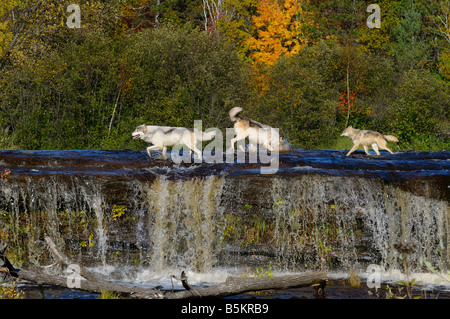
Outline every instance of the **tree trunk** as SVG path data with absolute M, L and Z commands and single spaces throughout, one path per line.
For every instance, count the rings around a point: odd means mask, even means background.
M 217 298 L 229 296 L 252 291 L 259 291 L 263 290 L 308 287 L 318 284 L 324 285 L 327 278 L 326 272 L 312 272 L 311 273 L 307 273 L 274 277 L 251 277 L 247 278 L 235 277 L 228 277 L 225 282 L 205 288 L 200 288 L 176 292 L 168 292 L 165 294 L 165 298 L 172 299 L 182 299 L 208 297 L 215 297 Z

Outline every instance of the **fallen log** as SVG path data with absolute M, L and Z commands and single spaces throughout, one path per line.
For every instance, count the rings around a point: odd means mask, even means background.
M 323 272 L 312 272 L 310 273 L 306 273 L 273 277 L 250 277 L 246 278 L 238 277 L 228 277 L 225 282 L 215 285 L 203 288 L 196 288 L 194 292 L 192 289 L 183 291 L 173 292 L 168 291 L 164 293 L 164 299 L 182 299 L 205 298 L 220 298 L 248 292 L 265 290 L 309 287 L 318 284 L 324 286 L 327 279 L 327 274 Z M 152 298 L 145 293 L 138 293 L 134 296 L 137 298 Z
M 181 291 L 165 291 L 132 286 L 127 286 L 111 283 L 90 272 L 84 268 L 80 267 L 77 280 L 76 287 L 70 284 L 72 278 L 45 273 L 45 268 L 39 267 L 34 270 L 20 269 L 15 269 L 9 261 L 3 251 L 0 250 L 0 256 L 4 263 L 0 266 L 3 270 L 13 277 L 37 283 L 69 288 L 73 288 L 98 293 L 105 291 L 113 292 L 127 298 L 154 299 L 181 299 L 204 298 L 220 298 L 246 292 L 279 289 L 306 287 L 324 287 L 327 279 L 327 274 L 324 272 L 315 272 L 273 277 L 228 277 L 224 283 L 202 288 L 195 288 L 187 283 L 187 277 L 183 276 L 181 278 L 183 285 L 187 290 Z M 56 258 L 58 262 L 68 267 L 74 265 L 66 255 L 60 251 L 48 236 L 45 239 L 52 253 Z

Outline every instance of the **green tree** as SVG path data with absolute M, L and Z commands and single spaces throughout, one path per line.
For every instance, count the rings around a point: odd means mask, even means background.
M 355 39 L 358 31 L 358 27 L 365 24 L 367 15 L 366 10 L 367 5 L 372 2 L 348 0 L 309 0 L 305 5 L 305 10 L 311 13 L 311 18 L 313 22 L 307 26 L 307 34 L 309 38 L 309 42 L 315 43 L 319 40 L 327 39 L 339 42 L 345 42 L 349 39 Z
M 128 63 L 133 70 L 131 81 L 133 99 L 129 102 L 136 116 L 132 123 L 141 123 L 151 121 L 158 125 L 183 126 L 192 127 L 194 119 L 202 119 L 205 125 L 211 126 L 226 127 L 228 109 L 242 103 L 245 98 L 246 85 L 244 81 L 245 68 L 233 46 L 223 38 L 214 36 L 209 36 L 207 32 L 187 27 L 181 28 L 169 25 L 152 30 L 144 31 L 129 39 L 127 43 L 125 52 Z
M 411 69 L 403 73 L 396 84 L 393 93 L 395 97 L 390 107 L 391 130 L 395 131 L 401 141 L 406 142 L 411 142 L 414 138 L 426 136 L 437 135 L 448 139 L 448 133 L 442 132 L 440 124 L 445 122 L 449 118 L 450 102 L 450 94 L 446 84 L 433 74 L 426 70 L 419 70 Z
M 312 47 L 308 47 L 302 52 L 294 56 L 281 58 L 270 70 L 268 74 L 269 89 L 254 102 L 254 109 L 249 110 L 256 119 L 264 123 L 280 128 L 280 133 L 283 138 L 288 138 L 294 145 L 302 147 L 316 147 L 321 141 L 333 138 L 339 129 L 336 125 L 336 110 L 338 98 L 338 91 L 330 83 L 333 73 L 331 62 L 335 55 L 335 49 L 325 44 Z
M 226 35 L 235 46 L 240 54 L 241 58 L 245 59 L 249 51 L 249 46 L 245 42 L 247 39 L 249 34 L 253 32 L 254 28 L 252 24 L 252 18 L 256 13 L 258 0 L 224 0 L 224 9 L 225 13 L 217 23 L 217 28 L 220 33 Z
M 193 26 L 202 26 L 204 19 L 202 15 L 201 1 L 197 0 L 186 0 L 182 1 L 178 0 L 128 0 L 126 1 L 118 1 L 118 6 L 120 6 L 120 14 L 121 20 L 118 27 L 122 32 L 137 32 L 147 28 L 153 28 L 165 23 L 171 23 L 178 26 L 182 26 L 189 23 Z
M 410 0 L 403 4 L 402 9 L 402 20 L 394 29 L 394 34 L 397 42 L 393 45 L 393 50 L 398 61 L 401 67 L 406 68 L 413 68 L 425 63 L 429 60 L 429 49 L 423 35 L 423 31 L 422 14 L 415 5 L 414 1 Z

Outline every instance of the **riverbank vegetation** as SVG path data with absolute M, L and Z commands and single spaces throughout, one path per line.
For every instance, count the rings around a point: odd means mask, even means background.
M 144 141 L 131 141 L 131 133 L 137 125 L 145 124 L 193 127 L 193 120 L 202 120 L 203 128 L 216 127 L 223 129 L 232 126 L 227 111 L 236 105 L 244 108 L 244 115 L 279 128 L 282 135 L 296 147 L 314 148 L 349 149 L 339 134 L 348 125 L 398 136 L 400 150 L 450 150 L 450 32 L 449 25 L 450 1 L 406 0 L 380 0 L 381 28 L 369 28 L 366 22 L 371 13 L 366 11 L 371 1 L 323 0 L 187 0 L 183 1 L 161 0 L 82 0 L 70 1 L 48 0 L 11 0 L 0 3 L 0 149 L 143 149 Z M 66 10 L 73 2 L 80 6 L 80 28 L 70 28 L 66 23 L 74 13 Z

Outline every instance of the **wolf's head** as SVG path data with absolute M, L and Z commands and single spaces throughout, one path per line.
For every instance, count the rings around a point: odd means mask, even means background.
M 144 136 L 147 132 L 147 127 L 144 123 L 143 125 L 137 126 L 135 130 L 132 134 L 132 138 L 134 139 L 143 138 Z
M 345 137 L 350 135 L 353 130 L 352 126 L 347 127 L 341 134 L 340 137 Z

